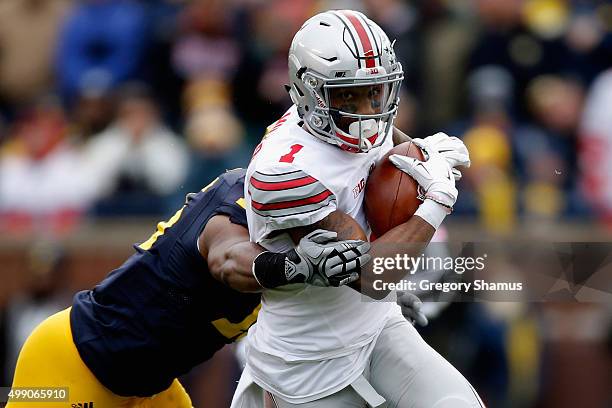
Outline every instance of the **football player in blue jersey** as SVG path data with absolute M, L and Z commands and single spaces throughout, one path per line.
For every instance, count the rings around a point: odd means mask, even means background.
M 260 290 L 292 283 L 303 283 L 325 286 L 340 286 L 355 281 L 359 276 L 360 266 L 369 261 L 369 244 L 361 239 L 337 241 L 336 232 L 317 230 L 301 239 L 297 247 L 285 253 L 270 253 L 249 241 L 243 195 L 245 170 L 238 169 L 223 174 L 200 192 L 188 195 L 185 205 L 166 222 L 159 223 L 156 232 L 145 242 L 135 247 L 136 253 L 92 290 L 81 291 L 75 295 L 72 307 L 50 317 L 36 328 L 23 346 L 16 366 L 13 387 L 67 387 L 69 394 L 68 402 L 46 402 L 45 407 L 73 407 L 84 401 L 92 407 L 192 407 L 190 399 L 176 378 L 207 359 L 224 346 L 242 337 L 256 320 L 260 304 Z M 339 215 L 338 229 L 351 228 L 351 217 Z M 20 404 L 8 402 L 7 407 L 14 408 Z

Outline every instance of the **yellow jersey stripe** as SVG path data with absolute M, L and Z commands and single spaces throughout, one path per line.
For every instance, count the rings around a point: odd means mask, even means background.
M 175 213 L 168 221 L 163 222 L 159 222 L 157 226 L 157 231 L 146 241 L 138 246 L 144 250 L 149 250 L 159 237 L 164 234 L 165 230 L 175 224 L 179 220 L 182 213 L 185 207 L 183 207 Z
M 205 192 L 213 186 L 219 179 L 219 177 L 217 177 L 200 191 Z
M 250 326 L 255 323 L 260 309 L 262 304 L 259 304 L 253 311 L 250 315 L 248 315 L 245 319 L 238 323 L 232 323 L 226 318 L 219 319 L 212 321 L 213 326 L 225 337 L 229 339 L 239 338 L 245 335 Z
M 165 230 L 173 225 L 179 220 L 182 213 L 185 207 L 184 206 L 179 210 L 167 221 L 158 223 L 156 232 L 154 232 L 148 240 L 142 243 L 139 247 L 144 250 L 149 250 L 160 236 L 164 234 Z M 217 177 L 200 191 L 205 192 L 213 186 L 220 179 Z

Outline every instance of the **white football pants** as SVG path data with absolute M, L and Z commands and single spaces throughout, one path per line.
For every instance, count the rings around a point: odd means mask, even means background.
M 383 408 L 483 408 L 484 406 L 476 392 L 466 379 L 448 362 L 424 341 L 413 326 L 400 315 L 390 318 L 377 340 L 368 365 L 360 378 L 351 385 L 336 393 L 312 402 L 299 404 L 289 403 L 265 391 L 252 381 L 247 368 L 243 373 L 232 402 L 231 408 L 259 408 L 263 407 L 294 408 L 363 408 L 368 407 Z

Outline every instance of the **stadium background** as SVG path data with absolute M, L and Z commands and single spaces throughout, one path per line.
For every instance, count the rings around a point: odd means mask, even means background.
M 0 317 L 0 386 L 9 385 L 18 348 L 31 329 L 44 317 L 69 304 L 74 291 L 92 286 L 131 254 L 131 244 L 147 239 L 156 222 L 174 212 L 187 192 L 199 189 L 224 169 L 245 166 L 264 129 L 284 112 L 290 103 L 282 85 L 286 82 L 286 54 L 293 34 L 308 16 L 331 7 L 363 10 L 397 41 L 395 48 L 406 74 L 397 126 L 410 135 L 422 137 L 443 130 L 462 138 L 470 149 L 473 165 L 465 174 L 455 214 L 447 221 L 451 241 L 520 240 L 531 237 L 552 241 L 610 241 L 612 225 L 612 77 L 612 2 L 581 0 L 366 0 L 362 1 L 162 0 L 1 0 L 0 5 Z M 458 303 L 450 306 L 421 333 L 468 377 L 491 407 L 609 407 L 612 401 L 611 305 L 603 303 L 540 302 L 536 303 Z M 239 372 L 230 347 L 183 379 L 197 407 L 227 407 Z M 512 268 L 512 259 L 499 268 Z

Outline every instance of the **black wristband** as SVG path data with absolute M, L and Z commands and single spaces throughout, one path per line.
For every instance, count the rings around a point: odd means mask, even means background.
M 269 289 L 288 284 L 285 272 L 286 255 L 282 253 L 277 253 L 265 251 L 259 254 L 255 259 L 253 263 L 253 273 L 256 279 L 262 287 Z

